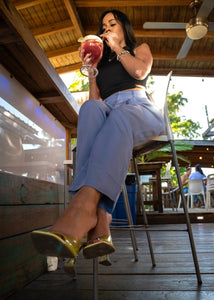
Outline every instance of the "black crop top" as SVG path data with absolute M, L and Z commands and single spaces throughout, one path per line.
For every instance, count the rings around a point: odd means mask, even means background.
M 101 98 L 104 100 L 105 99 L 111 95 L 115 93 L 123 90 L 130 89 L 137 87 L 142 86 L 146 87 L 146 83 L 148 76 L 144 79 L 142 80 L 138 80 L 130 76 L 119 61 L 117 61 L 116 53 L 113 54 L 115 54 L 112 59 L 110 59 L 105 63 L 100 66 L 98 64 L 98 69 L 99 71 L 98 75 L 96 79 L 97 85 L 99 89 Z M 134 53 L 127 48 L 129 47 L 124 47 L 124 49 L 128 49 L 134 57 Z

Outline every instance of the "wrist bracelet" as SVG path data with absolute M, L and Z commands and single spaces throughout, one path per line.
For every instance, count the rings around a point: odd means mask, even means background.
M 127 54 L 125 53 L 131 53 L 129 51 L 125 50 L 122 51 L 122 52 L 117 55 L 117 60 L 120 61 L 120 57 L 121 55 L 124 56 Z

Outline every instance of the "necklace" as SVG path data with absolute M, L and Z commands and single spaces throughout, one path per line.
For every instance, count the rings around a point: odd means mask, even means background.
M 109 62 L 113 61 L 116 57 L 116 53 L 114 52 L 113 52 L 109 55 L 108 62 Z

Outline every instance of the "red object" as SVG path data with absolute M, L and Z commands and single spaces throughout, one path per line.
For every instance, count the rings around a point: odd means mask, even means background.
M 94 64 L 98 62 L 101 59 L 103 50 L 103 45 L 102 43 L 95 40 L 90 39 L 90 40 L 83 41 L 81 46 L 84 50 L 84 56 L 85 58 L 86 54 L 90 52 L 91 54 L 91 60 L 92 64 Z

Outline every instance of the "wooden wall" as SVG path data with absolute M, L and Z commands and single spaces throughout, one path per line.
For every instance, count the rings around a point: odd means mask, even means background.
M 36 253 L 32 244 L 30 236 L 30 232 L 35 229 L 44 229 L 52 225 L 64 209 L 64 186 L 50 182 L 28 178 L 0 172 L 0 284 L 1 288 L 0 295 L 0 299 L 16 291 L 46 271 L 46 257 Z M 68 192 L 65 198 L 70 201 L 71 197 Z

